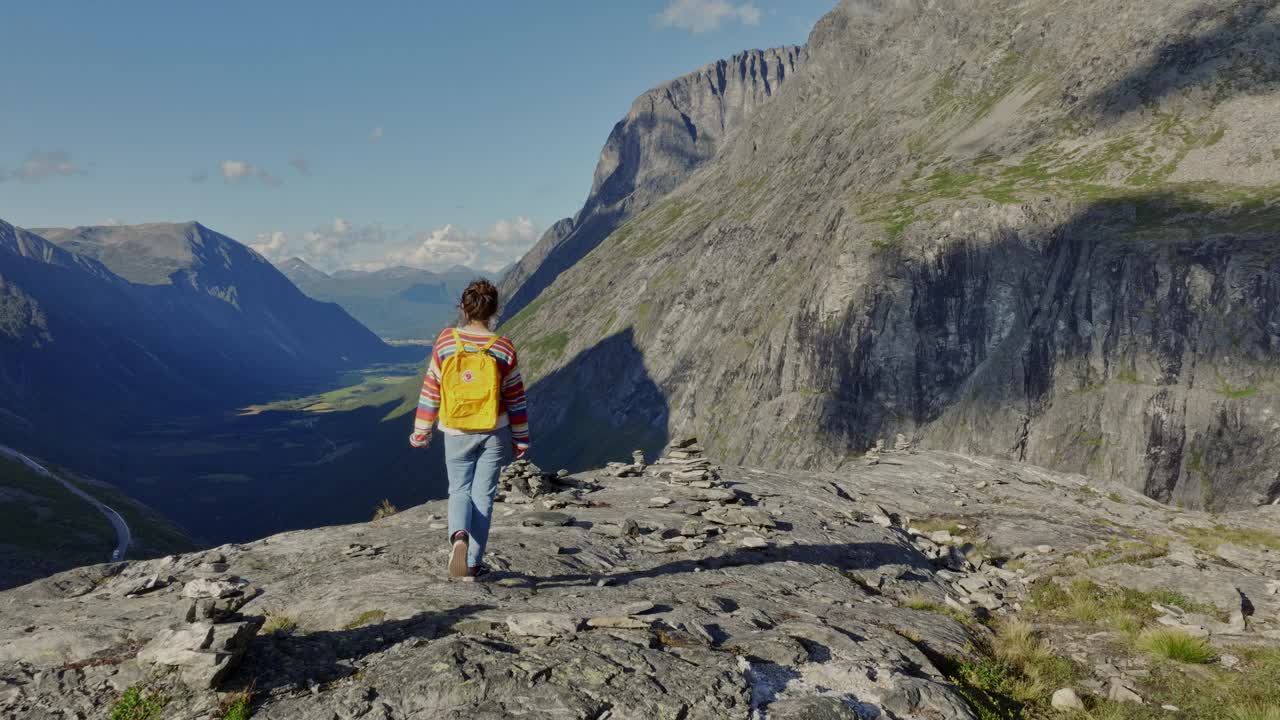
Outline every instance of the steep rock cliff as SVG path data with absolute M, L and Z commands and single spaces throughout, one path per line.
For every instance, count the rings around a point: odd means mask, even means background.
M 1159 14 L 1134 1 L 844 2 L 814 28 L 805 62 L 776 100 L 759 109 L 700 172 L 624 225 L 554 282 L 508 328 L 532 350 L 533 403 L 549 441 L 587 416 L 602 436 L 699 430 L 724 461 L 828 468 L 899 431 L 937 447 L 1008 456 L 1121 481 L 1165 502 L 1218 509 L 1271 502 L 1280 497 L 1280 442 L 1275 439 L 1280 341 L 1279 149 L 1280 9 L 1275 2 L 1172 2 Z
M 672 190 L 715 155 L 724 140 L 767 102 L 804 62 L 808 53 L 801 46 L 743 52 L 651 89 L 635 100 L 626 116 L 613 127 L 596 168 L 590 193 L 582 209 L 572 218 L 563 219 L 549 228 L 536 245 L 504 277 L 505 316 L 515 315 L 562 272 L 583 257 L 626 220 Z

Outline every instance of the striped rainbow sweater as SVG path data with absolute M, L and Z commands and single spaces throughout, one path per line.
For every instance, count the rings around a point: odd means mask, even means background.
M 529 431 L 525 390 L 518 364 L 517 352 L 512 341 L 505 337 L 499 337 L 489 351 L 499 365 L 502 411 L 511 428 L 513 443 L 519 452 L 529 448 Z M 431 363 L 423 382 L 414 424 L 413 438 L 422 437 L 430 433 L 438 418 L 440 403 L 440 393 L 441 369 L 444 359 L 457 352 L 451 328 L 447 328 L 438 335 L 433 346 Z M 492 337 L 459 329 L 460 335 L 465 342 L 482 346 Z

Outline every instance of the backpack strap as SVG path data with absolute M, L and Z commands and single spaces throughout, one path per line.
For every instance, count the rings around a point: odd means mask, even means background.
M 486 352 L 492 348 L 498 339 L 498 336 L 495 334 L 489 341 L 487 344 L 485 344 L 481 350 L 481 352 Z

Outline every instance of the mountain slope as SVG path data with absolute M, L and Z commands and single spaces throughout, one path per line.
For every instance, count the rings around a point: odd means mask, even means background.
M 223 355 L 228 359 L 242 353 L 265 366 L 335 368 L 353 366 L 383 358 L 388 352 L 379 339 L 335 305 L 317 302 L 305 296 L 284 275 L 251 249 L 198 223 L 42 229 L 45 238 L 82 256 L 93 257 L 133 284 L 141 294 L 164 309 L 177 321 L 204 325 L 202 351 Z
M 522 309 L 561 273 L 593 249 L 624 222 L 672 190 L 716 154 L 723 141 L 746 122 L 807 60 L 807 51 L 799 46 L 743 52 L 651 89 L 635 100 L 626 116 L 613 127 L 597 165 L 590 192 L 582 209 L 572 218 L 563 219 L 550 227 L 536 245 L 505 274 L 501 289 L 505 299 L 504 316 L 511 317 Z
M 381 337 L 393 339 L 431 339 L 445 325 L 454 320 L 457 314 L 457 304 L 463 290 L 471 281 L 481 277 L 494 278 L 492 274 L 459 266 L 440 273 L 409 267 L 394 267 L 376 271 L 340 270 L 330 275 L 317 270 L 297 257 L 280 264 L 280 270 L 306 294 L 318 300 L 337 303 Z
M 55 481 L 39 474 L 0 451 L 0 521 L 4 522 L 0 535 L 0 588 L 11 588 L 73 567 L 103 563 L 111 559 L 116 536 L 110 524 L 91 504 L 76 496 Z M 183 532 L 144 506 L 126 497 L 112 486 L 83 477 L 60 472 L 90 494 L 108 501 L 126 518 L 133 534 L 128 557 L 137 559 L 193 550 L 197 546 Z
M 185 386 L 166 353 L 153 352 L 164 345 L 156 311 L 141 301 L 130 285 L 98 262 L 66 251 L 35 235 L 0 221 L 0 316 L 4 316 L 0 370 L 0 390 L 8 422 L 30 428 L 34 420 L 50 422 L 73 420 L 78 398 L 94 398 L 85 410 L 98 419 L 102 413 L 93 413 L 96 403 L 126 409 L 138 406 L 135 391 L 143 377 L 152 390 L 176 393 Z M 201 388 L 193 388 L 193 401 L 211 399 Z
M 263 259 L 244 246 L 197 224 L 82 229 L 49 232 L 71 251 L 0 220 L 0 398 L 6 411 L 2 428 L 41 444 L 19 443 L 36 449 L 96 442 L 138 423 L 220 409 L 386 357 L 392 351 L 337 306 L 309 300 Z M 109 264 L 134 282 L 115 274 Z
M 821 21 L 810 36 L 808 59 L 773 101 L 761 107 L 698 174 L 616 231 L 566 271 L 507 325 L 528 352 L 534 413 L 550 443 L 567 423 L 593 422 L 600 432 L 641 421 L 660 431 L 698 431 L 722 460 L 781 466 L 831 466 L 899 431 L 936 447 L 1002 455 L 1119 480 L 1164 501 L 1218 509 L 1273 501 L 1280 496 L 1280 447 L 1271 420 L 1280 410 L 1276 371 L 1280 350 L 1280 151 L 1272 152 L 1280 115 L 1280 8 L 1273 2 L 1171 3 L 1159 14 L 1135 0 L 941 3 L 846 1 Z M 582 395 L 596 395 L 591 408 L 570 407 Z M 579 367 L 599 369 L 584 383 Z M 659 392 L 628 394 L 648 384 Z

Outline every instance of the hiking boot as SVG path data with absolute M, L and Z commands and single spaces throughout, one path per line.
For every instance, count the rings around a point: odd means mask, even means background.
M 465 577 L 469 576 L 469 569 L 467 563 L 468 540 L 464 537 L 453 541 L 448 568 L 449 575 L 452 577 Z

